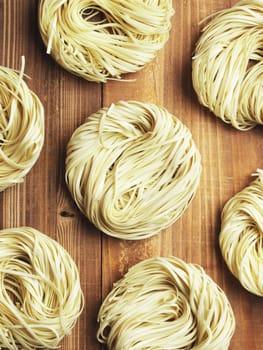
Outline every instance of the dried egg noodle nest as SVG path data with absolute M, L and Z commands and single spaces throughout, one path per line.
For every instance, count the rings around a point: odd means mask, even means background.
M 107 344 L 109 349 L 120 350 L 124 349 L 135 350 L 147 349 L 172 350 L 176 349 L 221 350 L 227 349 L 235 328 L 235 318 L 230 303 L 224 293 L 199 265 L 189 264 L 175 257 L 168 258 L 153 258 L 145 260 L 130 268 L 126 275 L 120 280 L 114 284 L 113 288 L 103 302 L 98 314 L 99 329 L 96 336 L 100 342 Z
M 162 229 L 167 227 L 180 217 L 191 201 L 198 187 L 201 169 L 200 156 L 189 130 L 181 121 L 164 109 L 153 104 L 134 101 L 121 101 L 108 107 L 104 108 L 88 117 L 85 123 L 75 130 L 67 146 L 66 171 L 66 180 L 69 189 L 76 203 L 81 210 L 97 228 L 114 237 L 134 240 L 144 238 L 159 233 Z
M 244 0 L 239 2 L 231 8 L 221 11 L 206 26 L 196 46 L 195 54 L 193 60 L 193 69 L 192 73 L 193 85 L 201 104 L 207 107 L 218 117 L 240 130 L 247 130 L 252 128 L 259 124 L 263 124 L 263 5 L 263 0 Z
M 23 57 L 22 62 L 22 66 L 20 74 L 12 69 L 0 66 L 0 191 L 4 190 L 8 187 L 17 183 L 23 182 L 24 176 L 28 173 L 35 163 L 38 158 L 44 142 L 44 112 L 43 107 L 39 99 L 28 87 L 26 83 L 22 80 L 25 63 Z
M 250 292 L 259 296 L 263 296 L 263 171 L 258 169 L 257 179 L 229 200 L 225 205 L 222 212 L 222 216 L 221 229 L 219 241 L 221 250 L 228 267 L 235 277 L 239 280 L 243 287 Z
M 97 82 L 105 82 L 110 78 L 119 79 L 123 73 L 136 72 L 148 63 L 153 60 L 158 50 L 162 48 L 168 39 L 171 26 L 171 18 L 174 12 L 172 5 L 172 0 L 64 0 L 41 0 L 39 7 L 39 25 L 41 36 L 47 48 L 47 53 L 52 55 L 57 62 L 68 71 L 85 79 Z
M 60 342 L 64 336 L 69 334 L 82 310 L 83 304 L 83 295 L 81 290 L 78 270 L 73 260 L 64 248 L 51 238 L 30 227 L 20 227 L 0 231 L 0 347 L 11 350 L 26 349 L 54 349 L 58 347 Z

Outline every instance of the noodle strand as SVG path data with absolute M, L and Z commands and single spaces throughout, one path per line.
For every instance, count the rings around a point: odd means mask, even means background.
M 0 231 L 0 346 L 9 350 L 30 349 L 56 349 L 64 336 L 69 335 L 82 310 L 84 300 L 80 285 L 79 275 L 76 265 L 65 249 L 49 237 L 30 227 L 20 227 Z
M 44 110 L 41 102 L 37 96 L 31 91 L 23 80 L 25 65 L 25 60 L 23 56 L 20 74 L 12 69 L 0 66 L 0 191 L 4 190 L 8 187 L 17 183 L 21 183 L 26 174 L 29 172 L 39 157 L 44 141 Z
M 259 296 L 263 296 L 263 171 L 260 170 L 255 174 L 258 178 L 248 186 L 238 193 L 227 202 L 224 207 L 221 216 L 221 229 L 219 241 L 221 250 L 228 267 L 235 277 L 239 280 L 243 287 L 250 292 Z
M 170 225 L 180 217 L 189 205 L 198 187 L 201 172 L 200 155 L 189 130 L 181 121 L 164 109 L 153 104 L 134 101 L 121 101 L 91 115 L 73 134 L 67 146 L 66 169 L 66 181 L 69 189 L 78 207 L 97 228 L 114 237 L 128 239 L 142 239 L 158 233 Z
M 41 36 L 47 48 L 47 53 L 52 55 L 57 62 L 68 71 L 85 79 L 97 82 L 105 82 L 109 79 L 120 79 L 122 74 L 137 71 L 153 60 L 156 54 L 165 44 L 168 39 L 171 26 L 170 20 L 173 14 L 172 0 L 92 0 L 41 0 L 39 6 L 39 25 Z
M 221 11 L 206 25 L 200 38 L 196 45 L 195 53 L 193 59 L 193 66 L 192 75 L 193 85 L 201 104 L 209 108 L 214 114 L 225 122 L 230 124 L 239 130 L 248 130 L 254 127 L 258 124 L 263 124 L 263 53 L 262 45 L 263 29 L 263 0 L 242 0 L 229 9 Z
M 119 350 L 123 349 L 136 350 L 146 349 L 179 350 L 201 349 L 226 350 L 234 333 L 235 325 L 235 318 L 230 304 L 225 294 L 219 287 L 204 271 L 200 266 L 186 263 L 176 257 L 164 258 L 157 257 L 145 260 L 131 267 L 125 276 L 114 284 L 113 288 L 104 300 L 98 314 L 99 327 L 96 338 L 102 343 L 106 344 L 109 350 Z

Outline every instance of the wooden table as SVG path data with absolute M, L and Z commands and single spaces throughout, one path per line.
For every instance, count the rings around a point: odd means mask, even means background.
M 37 14 L 37 0 L 0 0 L 0 64 L 19 69 L 22 55 L 26 57 L 26 74 L 32 78 L 27 83 L 39 96 L 45 106 L 45 142 L 40 158 L 22 184 L 8 189 L 0 194 L 0 227 L 4 228 L 25 225 L 34 227 L 59 241 L 71 254 L 80 269 L 81 281 L 86 301 L 85 309 L 71 335 L 63 341 L 61 350 L 94 350 L 103 348 L 96 340 L 96 316 L 102 300 L 112 287 L 112 283 L 121 277 L 130 266 L 143 259 L 158 255 L 166 256 L 174 255 L 189 262 L 201 264 L 207 272 L 225 291 L 233 307 L 237 322 L 236 331 L 230 346 L 231 350 L 263 350 L 263 300 L 245 291 L 230 273 L 222 259 L 218 244 L 218 236 L 220 229 L 220 212 L 225 201 L 251 181 L 250 173 L 263 166 L 262 126 L 248 132 L 240 132 L 225 124 L 199 105 L 191 84 L 191 56 L 200 31 L 199 21 L 211 13 L 237 3 L 233 0 L 174 0 L 176 13 L 173 18 L 173 25 L 169 41 L 154 61 L 139 73 L 127 76 L 137 80 L 131 83 L 111 81 L 104 85 L 85 81 L 66 72 L 47 55 L 38 31 Z M 66 187 L 64 179 L 64 165 L 66 144 L 74 129 L 81 124 L 90 113 L 121 99 L 135 99 L 163 105 L 181 119 L 190 129 L 202 156 L 203 170 L 199 189 L 190 207 L 174 225 L 155 237 L 137 242 L 113 239 L 98 231 L 77 209 Z

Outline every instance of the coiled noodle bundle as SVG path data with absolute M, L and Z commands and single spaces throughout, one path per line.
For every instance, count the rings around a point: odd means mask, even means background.
M 23 80 L 23 76 L 25 63 L 23 57 L 22 62 L 22 66 L 20 74 L 12 69 L 0 66 L 0 191 L 4 190 L 8 187 L 17 183 L 20 183 L 36 162 L 38 158 L 44 142 L 44 110 L 42 104 L 37 96 L 31 91 Z
M 172 257 L 168 258 L 151 258 L 134 265 L 122 279 L 115 283 L 112 290 L 104 300 L 98 314 L 99 329 L 96 336 L 100 342 L 107 344 L 108 348 L 117 350 L 126 349 L 132 350 L 147 349 L 167 349 L 175 350 L 204 349 L 223 350 L 228 348 L 235 326 L 235 320 L 233 312 L 226 295 L 204 271 L 200 266 L 186 263 L 178 258 Z
M 194 88 L 201 104 L 207 107 L 218 117 L 240 130 L 247 130 L 252 128 L 259 124 L 263 124 L 263 40 L 263 0 L 242 0 L 231 8 L 219 12 L 206 26 L 196 46 L 195 54 L 193 60 L 193 71 L 192 75 Z
M 198 187 L 201 169 L 200 156 L 189 130 L 182 122 L 166 110 L 153 104 L 134 101 L 121 101 L 91 115 L 73 134 L 67 146 L 66 171 L 66 181 L 69 189 L 76 203 L 81 210 L 97 228 L 112 236 L 127 239 L 141 239 L 158 233 L 178 219 L 189 205 Z
M 224 207 L 221 216 L 221 229 L 219 241 L 222 253 L 228 267 L 235 277 L 239 280 L 243 287 L 250 292 L 259 296 L 263 296 L 263 171 L 258 169 L 257 179 L 248 186 L 238 193 L 227 202 Z
M 78 270 L 73 260 L 63 247 L 51 238 L 30 227 L 20 227 L 0 231 L 0 347 L 11 350 L 26 349 L 54 349 L 58 347 L 60 342 L 64 336 L 69 334 L 82 310 L 83 304 L 83 295 L 81 290 Z
M 41 0 L 39 7 L 39 25 L 41 36 L 47 48 L 47 53 L 51 53 L 55 60 L 68 71 L 90 81 L 103 82 L 110 78 L 120 79 L 122 73 L 136 72 L 152 60 L 168 39 L 171 25 L 170 20 L 173 13 L 172 0 L 61 0 Z

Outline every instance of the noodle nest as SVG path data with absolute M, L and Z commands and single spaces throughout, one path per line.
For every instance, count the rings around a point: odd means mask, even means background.
M 200 155 L 196 147 L 189 129 L 178 119 L 166 110 L 153 104 L 134 101 L 121 101 L 91 115 L 73 134 L 67 146 L 66 169 L 66 181 L 69 189 L 78 207 L 98 229 L 114 237 L 134 240 L 148 237 L 158 233 L 178 219 L 189 205 L 198 187 L 201 172 Z
M 201 104 L 209 108 L 214 114 L 225 122 L 240 130 L 247 130 L 252 128 L 259 124 L 263 124 L 263 34 L 263 0 L 242 0 L 231 8 L 219 12 L 206 26 L 197 44 L 193 61 L 192 79 L 194 88 Z
M 229 200 L 224 206 L 221 217 L 221 230 L 219 240 L 222 253 L 228 267 L 232 273 L 240 282 L 242 286 L 250 292 L 259 296 L 263 296 L 263 171 L 258 169 L 257 179 Z
M 204 271 L 199 265 L 189 264 L 175 257 L 168 258 L 153 258 L 145 260 L 132 267 L 122 279 L 115 283 L 112 290 L 106 297 L 102 304 L 98 314 L 99 329 L 96 336 L 100 342 L 107 344 L 108 348 L 117 350 L 124 349 L 134 350 L 147 349 L 173 350 L 206 349 L 220 350 L 227 349 L 235 329 L 235 318 L 230 304 L 225 294 L 217 285 Z
M 31 169 L 37 160 L 43 145 L 44 139 L 44 110 L 42 104 L 39 99 L 28 87 L 26 83 L 22 80 L 25 62 L 23 57 L 22 62 L 22 66 L 20 74 L 12 69 L 0 66 L 0 191 L 4 190 L 8 187 L 22 182 L 25 176 Z
M 47 48 L 47 53 L 52 55 L 55 60 L 68 71 L 85 79 L 97 82 L 105 82 L 109 79 L 119 79 L 123 73 L 135 72 L 142 68 L 154 58 L 158 50 L 162 48 L 168 39 L 171 26 L 171 18 L 174 12 L 172 5 L 172 0 L 64 0 L 41 0 L 39 7 L 39 23 L 40 33 Z
M 29 349 L 54 349 L 58 347 L 60 342 L 65 335 L 69 335 L 72 328 L 81 312 L 83 305 L 83 295 L 81 290 L 78 270 L 73 260 L 63 247 L 51 238 L 30 227 L 20 227 L 0 231 L 0 347 L 8 350 Z

